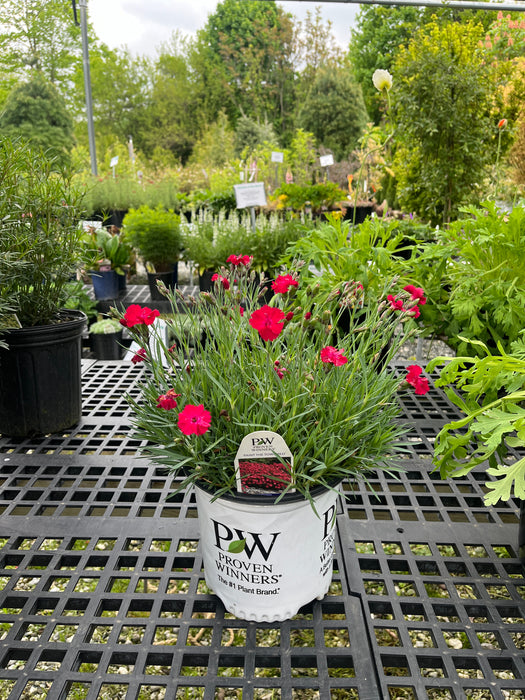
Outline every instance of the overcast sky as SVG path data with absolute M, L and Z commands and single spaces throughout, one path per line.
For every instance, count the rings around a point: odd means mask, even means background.
M 132 53 L 156 57 L 157 53 L 156 48 L 170 37 L 174 30 L 178 29 L 184 34 L 193 34 L 205 25 L 208 17 L 216 8 L 219 0 L 88 0 L 88 16 L 94 27 L 98 38 L 112 48 L 120 48 L 126 46 Z M 321 7 L 323 19 L 331 19 L 333 32 L 339 44 L 346 49 L 350 38 L 350 30 L 359 6 L 353 3 L 329 2 L 309 2 L 297 0 L 279 3 L 284 9 L 303 20 L 308 9 L 313 13 L 317 5 Z

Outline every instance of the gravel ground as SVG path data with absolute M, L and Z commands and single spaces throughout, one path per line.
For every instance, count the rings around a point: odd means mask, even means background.
M 425 364 L 435 357 L 440 356 L 453 357 L 455 354 L 453 350 L 443 342 L 438 340 L 426 339 L 421 338 L 408 343 L 401 347 L 396 359 L 400 361 L 414 361 L 420 364 Z

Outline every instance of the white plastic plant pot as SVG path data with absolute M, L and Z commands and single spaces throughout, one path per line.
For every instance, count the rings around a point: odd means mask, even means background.
M 214 495 L 196 486 L 196 496 L 206 585 L 222 600 L 228 611 L 239 618 L 259 622 L 283 621 L 294 616 L 303 605 L 325 596 L 331 584 L 335 531 L 337 491 L 322 489 L 313 492 L 314 511 L 310 503 L 298 494 L 287 495 L 277 504 L 272 503 L 276 497 L 241 494 L 212 500 Z

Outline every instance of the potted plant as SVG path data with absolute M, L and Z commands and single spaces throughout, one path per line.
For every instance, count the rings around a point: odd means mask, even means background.
M 53 432 L 67 428 L 79 421 L 81 416 L 81 338 L 86 316 L 82 311 L 65 309 L 69 282 L 84 263 L 81 241 L 83 233 L 78 223 L 81 194 L 72 186 L 68 176 L 49 155 L 32 148 L 20 140 L 12 141 L 5 138 L 0 142 L 0 307 L 8 305 L 7 311 L 0 320 L 0 334 L 5 347 L 0 348 L 0 433 L 20 437 L 32 434 Z
M 185 312 L 167 320 L 175 341 L 168 346 L 157 331 L 155 321 L 160 312 L 135 305 L 122 313 L 112 310 L 140 347 L 132 361 L 146 364 L 140 397 L 130 398 L 136 437 L 142 441 L 144 454 L 177 475 L 179 490 L 193 484 L 196 491 L 206 581 L 236 616 L 260 621 L 283 620 L 294 615 L 301 606 L 326 593 L 330 584 L 338 484 L 344 479 L 364 478 L 371 469 L 395 470 L 405 428 L 398 420 L 400 408 L 394 396 L 401 386 L 413 385 L 420 394 L 429 387 L 418 366 L 411 367 L 405 381 L 376 360 L 379 352 L 389 340 L 388 360 L 392 358 L 407 335 L 394 333 L 414 305 L 409 293 L 400 294 L 401 305 L 386 299 L 367 306 L 361 286 L 350 280 L 324 303 L 311 296 L 309 305 L 299 308 L 294 301 L 298 283 L 295 272 L 278 276 L 272 284 L 275 294 L 270 305 L 260 306 L 249 259 L 233 254 L 231 264 L 219 271 L 213 294 L 203 293 L 186 301 L 178 291 L 164 290 L 174 309 L 186 304 Z M 354 309 L 350 333 L 336 339 L 332 330 L 342 309 Z M 206 329 L 206 339 L 196 351 L 190 346 L 188 324 Z M 361 308 L 367 308 L 366 318 L 361 317 Z
M 146 205 L 136 209 L 131 209 L 123 219 L 123 229 L 126 240 L 130 242 L 133 247 L 137 249 L 146 266 L 152 300 L 163 300 L 157 290 L 156 281 L 161 279 L 166 286 L 174 288 L 177 284 L 178 278 L 178 262 L 181 250 L 180 216 L 172 210 L 166 210 L 160 205 L 153 209 Z
M 99 300 L 115 300 L 125 290 L 126 274 L 132 254 L 132 247 L 122 240 L 118 233 L 110 233 L 107 229 L 89 227 L 84 236 L 84 241 L 89 259 L 89 273 L 92 280 L 95 298 Z
M 431 372 L 443 364 L 435 384 L 444 388 L 449 399 L 465 414 L 464 418 L 446 424 L 436 437 L 434 460 L 442 478 L 461 478 L 474 469 L 484 469 L 487 475 L 485 505 L 495 505 L 499 500 L 509 501 L 513 496 L 520 500 L 519 552 L 522 563 L 525 568 L 525 458 L 519 450 L 525 446 L 525 343 L 521 340 L 512 344 L 512 353 L 506 354 L 500 344 L 500 355 L 493 355 L 485 344 L 480 341 L 469 341 L 477 346 L 478 355 L 449 358 L 437 357 L 428 364 L 427 371 Z
M 201 212 L 195 215 L 193 223 L 182 227 L 183 254 L 186 261 L 193 267 L 199 278 L 199 285 L 200 291 L 210 291 L 212 287 L 212 276 L 217 273 L 221 266 L 225 265 L 231 250 L 232 246 L 239 249 L 242 247 L 242 230 L 239 226 L 238 219 L 227 218 L 222 214 L 216 217 L 212 216 L 205 212 Z
M 117 320 L 110 318 L 104 318 L 93 323 L 89 328 L 90 346 L 97 360 L 120 360 L 121 356 L 123 329 L 121 325 Z

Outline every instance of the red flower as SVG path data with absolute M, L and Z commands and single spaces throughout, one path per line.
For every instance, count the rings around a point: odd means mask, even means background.
M 498 129 L 502 129 L 506 127 L 507 123 L 507 119 L 503 118 L 498 123 Z
M 251 262 L 254 257 L 247 255 L 236 255 L 232 254 L 227 258 L 226 263 L 230 263 L 234 266 L 241 266 L 239 265 L 248 266 Z
M 224 289 L 226 290 L 230 289 L 230 284 L 228 279 L 215 273 L 212 277 L 211 280 L 213 282 L 220 280 Z
M 312 314 L 312 313 L 308 311 L 308 312 L 305 313 L 304 318 L 305 320 L 309 320 L 311 318 Z
M 206 410 L 202 404 L 196 406 L 189 404 L 179 413 L 178 420 L 178 426 L 182 433 L 186 435 L 196 434 L 201 435 L 207 432 L 211 425 L 211 416 L 210 412 Z
M 291 274 L 285 275 L 279 275 L 271 285 L 272 290 L 276 293 L 287 293 L 291 287 L 298 287 L 298 281 L 293 278 Z
M 420 315 L 420 311 L 417 304 L 415 306 L 408 309 L 407 310 L 414 318 L 418 318 Z
M 169 410 L 177 406 L 176 398 L 180 397 L 181 395 L 175 393 L 174 389 L 170 389 L 163 395 L 159 395 L 158 400 L 157 407 L 165 410 Z
M 424 295 L 424 291 L 421 287 L 414 287 L 416 286 L 408 284 L 403 289 L 411 294 L 411 299 L 416 301 L 417 304 L 425 305 L 426 301 L 426 297 Z
M 291 311 L 287 313 L 285 317 L 286 321 L 291 321 L 293 319 L 294 313 Z
M 390 303 L 392 309 L 397 310 L 404 310 L 403 301 L 400 299 L 396 299 L 393 295 L 389 294 L 388 296 L 387 294 L 387 299 Z
M 245 311 L 243 307 L 241 306 L 239 306 L 239 312 L 242 318 L 243 314 L 244 316 L 244 311 Z
M 421 376 L 423 370 L 420 366 L 416 365 L 411 365 L 407 367 L 408 371 L 405 381 L 409 384 L 414 387 L 416 395 L 422 395 L 426 394 L 429 390 L 429 384 L 426 378 Z
M 146 349 L 144 348 L 140 348 L 131 359 L 132 364 L 136 364 L 145 360 L 146 358 Z
M 348 358 L 344 354 L 344 350 L 338 350 L 332 346 L 327 346 L 321 350 L 320 356 L 323 363 L 330 363 L 336 366 L 340 366 L 345 364 L 348 362 Z
M 283 330 L 283 324 L 285 317 L 284 312 L 279 309 L 265 305 L 251 314 L 249 321 L 250 325 L 258 331 L 262 339 L 266 341 L 275 340 Z
M 159 310 L 155 309 L 153 310 L 147 307 L 141 307 L 137 304 L 133 304 L 127 308 L 123 318 L 119 320 L 122 326 L 129 328 L 140 324 L 151 325 L 160 314 Z

